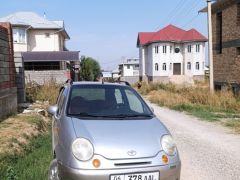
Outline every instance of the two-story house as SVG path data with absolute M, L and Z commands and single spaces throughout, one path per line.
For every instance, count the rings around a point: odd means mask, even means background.
M 187 31 L 184 30 L 172 25 L 168 25 L 168 26 L 156 32 L 142 32 L 138 33 L 137 46 L 139 48 L 140 68 L 140 80 L 168 82 L 172 81 L 173 82 L 180 81 L 180 76 L 183 81 L 188 80 L 204 80 L 205 56 L 205 43 L 207 40 L 204 36 L 194 29 Z
M 230 85 L 235 93 L 240 91 L 240 47 L 240 0 L 219 0 L 212 4 L 212 22 L 213 44 L 213 74 L 215 89 L 218 90 L 224 89 Z M 207 12 L 207 8 L 203 8 L 202 12 Z
M 130 83 L 137 83 L 135 82 L 139 81 L 139 59 L 135 58 L 130 58 L 132 59 L 128 59 L 124 62 L 120 64 L 119 65 L 119 71 L 121 76 L 121 80 L 128 81 Z
M 0 22 L 9 22 L 12 24 L 13 32 L 14 53 L 15 59 L 15 63 L 17 74 L 17 81 L 18 93 L 24 94 L 24 81 L 27 82 L 34 81 L 41 84 L 52 79 L 56 80 L 58 82 L 63 82 L 70 78 L 71 70 L 75 63 L 79 63 L 79 51 L 68 51 L 66 47 L 66 40 L 69 40 L 70 38 L 66 30 L 64 25 L 64 21 L 51 21 L 47 19 L 45 15 L 44 16 L 40 16 L 35 13 L 31 12 L 16 12 L 16 13 L 0 18 Z M 24 99 L 23 99 L 18 100 L 23 103 Z M 24 97 L 24 95 L 20 96 L 18 97 Z

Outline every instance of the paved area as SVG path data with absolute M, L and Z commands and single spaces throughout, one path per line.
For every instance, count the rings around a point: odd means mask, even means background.
M 174 137 L 176 141 L 182 162 L 182 169 L 181 180 L 240 180 L 240 135 L 235 135 L 231 130 L 214 123 L 207 122 L 198 120 L 197 118 L 187 115 L 184 113 L 174 111 L 149 103 L 150 106 L 154 108 L 155 113 L 161 120 L 169 129 Z

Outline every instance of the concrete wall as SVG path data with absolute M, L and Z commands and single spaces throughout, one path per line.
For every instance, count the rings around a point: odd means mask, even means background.
M 28 51 L 61 51 L 63 50 L 63 46 L 62 37 L 60 40 L 59 36 L 60 37 L 59 31 L 57 34 L 55 30 L 29 30 L 28 33 L 28 43 L 29 47 Z M 49 34 L 49 37 L 46 36 L 46 34 Z M 61 48 L 60 46 L 61 44 Z
M 6 116 L 10 114 L 18 112 L 17 111 L 17 96 L 15 76 L 16 74 L 13 55 L 13 47 L 12 32 L 11 25 L 8 23 L 0 23 L 0 119 L 2 119 Z
M 66 80 L 70 78 L 70 71 L 63 70 L 59 70 L 43 71 L 26 71 L 25 69 L 25 82 L 27 83 L 33 81 L 41 85 L 52 80 L 56 81 L 58 83 L 62 83 L 66 82 Z
M 137 83 L 139 80 L 139 76 L 130 76 L 126 77 L 120 77 L 121 82 L 122 81 L 126 81 L 130 83 L 131 84 Z
M 36 51 L 63 51 L 65 41 L 63 35 L 55 30 L 45 30 L 33 29 L 30 29 L 26 30 L 26 42 L 28 43 L 14 43 L 14 51 L 17 52 Z M 46 35 L 49 34 L 49 36 Z M 14 27 L 17 28 L 19 27 Z

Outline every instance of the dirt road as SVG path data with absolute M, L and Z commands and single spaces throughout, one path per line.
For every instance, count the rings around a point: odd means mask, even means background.
M 232 131 L 215 123 L 212 123 L 198 120 L 197 118 L 178 112 L 163 108 L 153 104 L 149 103 L 150 106 L 154 108 L 155 113 L 161 120 L 169 129 L 174 137 L 176 141 L 180 155 L 182 163 L 182 169 L 181 180 L 240 180 L 240 135 L 234 135 Z

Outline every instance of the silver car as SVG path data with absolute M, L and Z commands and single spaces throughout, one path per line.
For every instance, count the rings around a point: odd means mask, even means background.
M 61 88 L 56 105 L 49 107 L 48 112 L 53 115 L 52 134 L 52 148 L 54 158 L 50 165 L 48 178 L 51 180 L 117 180 L 179 180 L 181 165 L 176 145 L 170 133 L 153 112 L 141 97 L 134 89 L 127 85 L 112 83 L 77 82 L 67 84 Z

